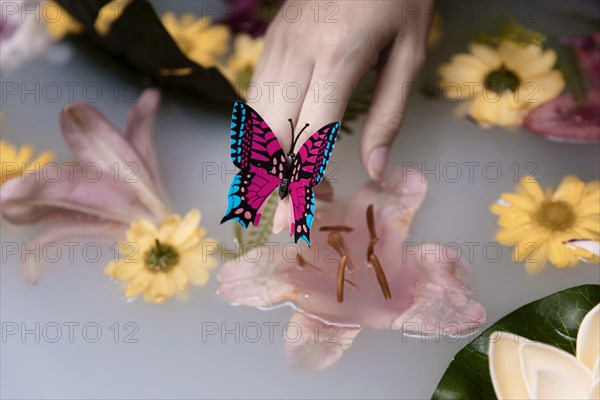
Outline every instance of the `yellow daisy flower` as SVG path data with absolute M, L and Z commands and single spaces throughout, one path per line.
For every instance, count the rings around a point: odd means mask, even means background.
M 575 240 L 599 241 L 600 237 L 600 181 L 594 181 L 587 184 L 575 176 L 564 177 L 555 192 L 549 189 L 544 193 L 534 177 L 529 176 L 522 179 L 517 188 L 517 193 L 504 193 L 499 201 L 491 206 L 490 211 L 498 216 L 499 230 L 496 235 L 496 240 L 503 245 L 515 245 L 513 256 L 514 262 L 524 262 L 528 274 L 536 274 L 543 269 L 548 260 L 558 268 L 573 267 L 577 266 L 580 260 L 591 262 L 599 262 L 598 256 L 580 247 L 571 246 L 569 242 Z
M 470 53 L 463 53 L 453 56 L 450 62 L 442 65 L 438 69 L 445 96 L 451 99 L 468 101 L 469 107 L 468 114 L 483 127 L 498 126 L 509 128 L 515 128 L 521 125 L 523 119 L 529 111 L 542 103 L 555 97 L 563 90 L 565 83 L 561 73 L 553 68 L 556 62 L 556 53 L 552 50 L 543 51 L 542 47 L 534 44 L 522 45 L 509 41 L 502 41 L 497 48 L 473 42 L 469 46 Z
M 221 57 L 225 55 L 229 48 L 230 32 L 229 27 L 219 24 L 213 25 L 209 18 L 204 18 L 196 19 L 193 13 L 185 13 L 179 18 L 172 12 L 165 12 L 162 17 L 163 25 L 182 51 L 189 59 L 206 68 L 212 67 L 216 65 Z
M 3 184 L 10 179 L 20 176 L 24 173 L 35 169 L 39 169 L 51 162 L 54 158 L 53 153 L 49 152 L 45 152 L 41 154 L 34 159 L 31 159 L 34 152 L 33 146 L 28 145 L 24 145 L 19 149 L 12 145 L 4 141 L 0 140 L 0 153 L 1 175 L 0 185 Z
M 172 215 L 166 218 L 159 227 L 147 220 L 140 220 L 131 224 L 127 234 L 127 241 L 120 243 L 119 248 L 123 258 L 112 262 L 105 268 L 104 273 L 118 280 L 126 282 L 124 296 L 128 299 L 142 294 L 145 301 L 156 303 L 163 303 L 176 293 L 185 291 L 190 283 L 197 286 L 205 285 L 209 279 L 209 271 L 215 268 L 217 264 L 216 258 L 206 253 L 216 249 L 216 241 L 205 237 L 205 230 L 199 226 L 201 216 L 199 211 L 195 209 L 188 212 L 182 220 L 179 215 Z
M 246 33 L 237 34 L 234 40 L 233 52 L 224 64 L 219 65 L 219 69 L 225 77 L 235 88 L 240 93 L 251 82 L 252 75 L 264 48 L 264 37 L 254 38 L 250 35 Z
M 94 22 L 94 27 L 97 33 L 101 36 L 107 36 L 111 29 L 113 24 L 118 20 L 131 1 L 132 0 L 112 0 L 105 4 L 99 11 L 95 21 Z
M 59 40 L 70 34 L 79 34 L 83 32 L 83 26 L 69 13 L 55 1 L 49 1 L 44 3 L 42 16 L 43 15 L 47 24 L 47 30 L 52 38 L 55 40 Z

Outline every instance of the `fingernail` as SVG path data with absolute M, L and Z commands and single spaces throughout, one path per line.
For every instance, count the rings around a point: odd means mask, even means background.
M 367 168 L 369 174 L 371 178 L 375 180 L 379 180 L 382 178 L 384 170 L 387 160 L 388 152 L 388 148 L 384 146 L 381 146 L 374 149 L 371 153 L 369 157 Z

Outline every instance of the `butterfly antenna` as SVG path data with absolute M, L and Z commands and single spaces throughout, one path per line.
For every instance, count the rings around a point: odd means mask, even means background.
M 306 123 L 305 125 L 295 138 L 295 140 L 293 137 L 292 148 L 292 152 L 299 138 L 303 132 L 309 125 L 309 123 Z
M 288 120 L 290 124 L 291 129 L 291 133 L 292 143 L 294 142 L 294 129 L 293 122 L 291 118 L 288 119 Z

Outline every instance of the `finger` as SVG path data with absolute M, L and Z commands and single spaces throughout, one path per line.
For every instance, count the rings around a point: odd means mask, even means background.
M 291 143 L 291 135 L 288 119 L 292 118 L 295 122 L 299 115 L 303 97 L 296 100 L 294 92 L 296 88 L 301 94 L 305 93 L 309 83 L 314 64 L 308 55 L 294 53 L 290 46 L 286 46 L 281 39 L 277 39 L 279 35 L 273 35 L 274 39 L 265 43 L 265 49 L 255 71 L 247 93 L 247 101 L 264 119 L 277 137 L 286 153 Z
M 423 63 L 424 55 L 424 34 L 420 32 L 411 32 L 405 36 L 396 40 L 390 51 L 389 57 L 387 62 L 380 71 L 368 115 L 364 125 L 361 140 L 361 156 L 363 164 L 372 179 L 380 180 L 383 174 L 388 157 L 390 147 L 399 131 L 404 115 L 408 92 L 415 76 Z M 418 35 L 416 39 L 412 35 Z
M 302 129 L 306 123 L 311 124 L 302 134 L 298 141 L 298 147 L 302 145 L 306 139 L 319 129 L 329 123 L 342 120 L 343 115 L 351 95 L 359 81 L 369 68 L 371 61 L 371 54 L 365 51 L 360 55 L 350 54 L 340 57 L 336 57 L 336 50 L 318 57 L 307 90 L 297 123 L 298 131 Z

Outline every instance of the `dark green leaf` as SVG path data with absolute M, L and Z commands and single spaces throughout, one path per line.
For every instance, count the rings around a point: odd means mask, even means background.
M 600 285 L 585 285 L 567 289 L 521 307 L 498 321 L 487 329 L 464 348 L 456 354 L 440 381 L 431 399 L 496 399 L 489 374 L 488 359 L 487 354 L 490 334 L 496 331 L 504 331 L 511 332 L 526 338 L 552 345 L 574 354 L 577 334 L 582 319 L 596 304 L 600 303 Z

